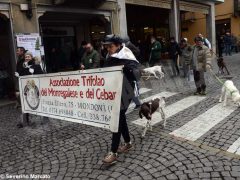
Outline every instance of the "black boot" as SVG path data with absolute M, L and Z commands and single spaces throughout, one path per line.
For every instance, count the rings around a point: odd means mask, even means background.
M 195 91 L 194 95 L 200 95 L 201 93 L 201 88 L 197 88 L 196 93 Z
M 206 85 L 202 85 L 201 88 L 201 95 L 206 95 Z

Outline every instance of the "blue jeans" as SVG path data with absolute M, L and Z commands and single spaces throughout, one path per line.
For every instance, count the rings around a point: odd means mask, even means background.
M 230 44 L 226 44 L 225 47 L 225 51 L 226 55 L 231 55 L 231 45 Z

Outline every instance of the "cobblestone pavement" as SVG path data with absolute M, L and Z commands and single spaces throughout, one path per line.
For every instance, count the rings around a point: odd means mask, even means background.
M 16 110 L 13 106 L 7 106 L 0 108 L 0 179 L 6 179 L 12 175 L 20 175 L 24 176 L 32 174 L 37 175 L 49 175 L 51 179 L 118 179 L 122 180 L 129 179 L 197 179 L 240 179 L 240 153 L 236 151 L 232 153 L 228 151 L 229 147 L 235 143 L 240 136 L 240 110 L 236 108 L 227 116 L 195 140 L 187 140 L 187 138 L 177 137 L 171 133 L 187 124 L 193 120 L 198 118 L 207 111 L 218 106 L 218 100 L 221 86 L 208 72 L 207 77 L 208 93 L 207 97 L 185 109 L 175 113 L 167 119 L 167 125 L 164 129 L 161 121 L 153 126 L 153 132 L 148 132 L 144 139 L 141 138 L 142 127 L 133 123 L 139 118 L 136 111 L 130 111 L 127 115 L 131 134 L 131 138 L 134 144 L 134 149 L 127 154 L 121 154 L 119 158 L 119 162 L 111 166 L 103 166 L 101 161 L 104 156 L 110 149 L 111 135 L 109 131 L 102 129 L 74 123 L 52 119 L 46 122 L 39 117 L 31 116 L 32 126 L 21 129 L 16 128 L 16 124 L 20 117 L 20 110 Z M 141 86 L 151 90 L 141 95 L 142 100 L 150 96 L 163 92 L 176 92 L 176 94 L 166 98 L 167 107 L 172 107 L 176 103 L 191 97 L 193 92 L 195 91 L 194 84 L 181 78 L 171 78 L 170 69 L 165 66 L 166 78 L 162 80 L 143 81 Z M 239 59 L 240 55 L 234 55 L 225 59 L 229 69 L 232 74 L 234 83 L 240 90 L 239 74 Z M 210 123 L 214 116 L 208 119 Z M 216 112 L 215 117 L 220 113 Z M 217 71 L 216 66 L 213 71 Z

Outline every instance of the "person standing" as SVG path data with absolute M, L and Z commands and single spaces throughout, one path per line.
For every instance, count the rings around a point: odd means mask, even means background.
M 192 49 L 191 45 L 188 44 L 186 38 L 183 38 L 180 43 L 180 49 L 181 53 L 180 58 L 183 65 L 184 78 L 187 77 L 188 73 L 190 69 L 190 65 L 192 56 Z
M 224 37 L 222 36 L 221 35 L 218 39 L 218 53 L 219 57 L 222 57 L 224 46 Z
M 43 74 L 43 72 L 41 67 L 38 63 L 37 65 L 35 61 L 31 52 L 26 52 L 24 56 L 25 57 L 23 63 L 17 67 L 15 75 L 16 76 L 18 77 L 21 76 L 36 74 Z M 26 121 L 27 125 L 30 125 L 29 115 L 28 113 L 24 113 L 23 115 L 22 113 L 21 121 L 16 125 L 20 128 L 22 128 L 24 125 Z
M 86 50 L 81 60 L 81 63 L 80 68 L 83 69 L 91 69 L 96 68 L 100 66 L 100 56 L 98 52 L 94 49 L 91 43 L 88 43 L 86 46 Z
M 122 40 L 119 36 L 115 35 L 107 35 L 104 40 L 103 43 L 108 50 L 107 59 L 105 66 L 108 67 L 114 66 L 123 65 L 123 82 L 122 89 L 121 102 L 119 122 L 119 128 L 117 133 L 113 133 L 112 136 L 111 150 L 108 154 L 103 160 L 102 162 L 111 164 L 112 162 L 116 161 L 118 157 L 118 153 L 122 153 L 127 152 L 133 147 L 131 142 L 125 114 L 134 95 L 134 81 L 136 81 L 136 78 L 133 72 L 138 70 L 137 67 L 139 63 L 136 59 L 131 50 L 126 47 L 122 42 Z M 121 136 L 123 136 L 125 143 L 119 147 Z
M 231 56 L 231 52 L 232 42 L 232 38 L 230 33 L 228 31 L 224 37 L 225 49 L 226 57 L 227 55 Z
M 149 66 L 151 67 L 155 65 L 155 63 L 159 62 L 161 58 L 161 44 L 160 42 L 156 40 L 156 38 L 152 36 L 151 39 L 151 48 L 149 60 Z
M 24 62 L 25 56 L 24 58 L 25 54 L 26 51 L 24 47 L 17 47 L 16 53 L 17 57 L 17 61 L 16 68 L 17 69 L 22 67 L 22 63 Z
M 212 48 L 211 44 L 208 39 L 204 37 L 200 32 L 198 35 L 198 37 L 202 38 L 203 42 L 203 44 L 211 50 Z
M 238 45 L 237 41 L 237 37 L 233 35 L 232 36 L 232 46 L 231 51 L 235 51 L 235 53 L 238 53 L 238 46 L 237 43 Z
M 82 41 L 81 44 L 80 49 L 79 47 L 77 54 L 78 52 L 78 68 L 80 66 L 82 58 L 86 50 L 87 41 L 86 43 L 86 41 Z
M 133 44 L 130 40 L 128 36 L 127 37 L 123 39 L 123 42 L 127 48 L 131 50 L 136 59 L 139 59 L 140 57 L 140 49 Z M 135 84 L 135 91 L 134 95 L 135 94 L 133 98 L 133 102 L 135 103 L 135 108 L 133 109 L 137 110 L 141 105 L 141 103 L 139 99 L 139 88 L 140 90 L 139 86 L 140 82 L 139 84 L 140 77 L 141 75 L 140 74 L 135 76 L 138 77 L 136 81 L 134 82 Z
M 180 50 L 178 43 L 176 42 L 174 37 L 171 37 L 170 40 L 169 48 L 168 49 L 168 53 L 171 60 L 171 64 L 173 75 L 174 76 L 175 76 L 179 75 L 180 71 L 179 73 L 178 61 L 178 57 L 180 54 L 181 53 Z
M 197 89 L 194 95 L 206 95 L 206 87 L 204 75 L 204 72 L 206 72 L 207 68 L 211 68 L 211 53 L 209 48 L 204 45 L 203 40 L 202 38 L 198 37 L 196 37 L 195 40 L 196 45 L 194 46 L 193 51 L 193 55 L 191 64 L 192 66 L 194 77 L 195 84 Z

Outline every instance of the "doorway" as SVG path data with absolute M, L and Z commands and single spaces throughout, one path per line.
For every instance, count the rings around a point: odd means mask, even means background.
M 16 64 L 12 54 L 12 47 L 13 49 L 11 38 L 11 31 L 10 20 L 4 15 L 0 14 L 0 98 L 1 100 L 10 98 L 10 99 L 14 98 L 14 78 L 13 74 L 15 67 Z

